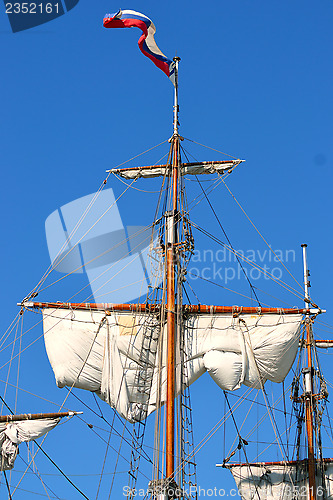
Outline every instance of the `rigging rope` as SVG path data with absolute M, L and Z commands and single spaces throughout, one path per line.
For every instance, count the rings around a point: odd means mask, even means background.
M 303 288 L 296 279 L 287 268 L 273 250 L 260 232 L 248 216 L 245 211 L 241 206 L 229 189 L 224 180 L 221 174 L 218 173 L 218 177 L 220 178 L 220 182 L 223 182 L 226 187 L 229 191 L 231 195 L 242 210 L 250 222 L 256 230 L 266 244 L 272 252 L 285 268 L 287 271 L 301 288 Z M 250 261 L 248 262 L 254 267 L 256 267 L 266 274 L 265 270 L 263 270 L 260 266 L 256 266 Z M 269 272 L 267 275 L 274 281 L 284 283 L 280 280 L 276 280 Z M 294 289 L 290 285 L 286 285 L 291 289 L 294 290 L 295 294 L 301 295 Z M 234 255 L 238 258 L 237 252 L 232 249 Z M 239 255 L 243 260 L 248 260 L 243 256 Z M 188 156 L 183 148 L 182 148 L 186 157 Z M 192 154 L 191 156 L 197 161 L 197 160 Z M 303 299 L 303 295 L 299 297 Z M 201 189 L 203 190 L 202 186 L 200 185 Z M 225 247 L 227 246 L 223 244 Z
M 60 250 L 54 260 L 55 261 L 75 233 L 87 214 L 88 213 L 98 197 L 100 193 L 104 188 L 112 172 L 110 171 L 99 187 L 93 198 L 75 226 Z M 52 263 L 47 269 L 44 274 L 40 280 L 26 297 L 26 300 L 39 290 L 39 288 L 46 279 L 48 275 L 52 272 L 53 268 L 54 268 Z M 168 141 L 163 141 L 155 146 L 123 162 L 115 167 L 113 168 L 117 168 L 129 162 L 134 159 L 139 157 L 167 142 Z M 115 204 L 131 186 L 136 180 L 135 178 L 133 181 L 115 201 Z M 69 251 L 63 258 L 67 256 L 74 247 L 72 247 Z M 98 221 L 87 231 L 89 232 L 94 226 Z M 77 243 L 87 234 L 86 232 L 83 236 Z M 103 217 L 106 212 L 101 216 Z M 61 261 L 57 262 L 58 265 Z M 109 207 L 108 211 L 112 207 Z
M 240 261 L 239 257 L 238 257 L 226 232 L 211 203 L 204 189 L 197 176 L 195 176 L 202 190 L 211 209 L 224 235 L 227 240 L 229 245 L 233 251 L 236 256 L 238 263 L 239 264 L 246 279 L 258 303 L 259 307 L 261 307 L 261 304 L 257 295 L 255 289 L 250 280 L 243 266 Z
M 11 491 L 10 493 L 10 488 L 7 478 L 6 472 L 4 469 L 3 474 L 4 472 L 5 482 L 7 487 L 9 499 L 12 500 Z
M 229 154 L 223 152 L 213 148 L 197 142 L 188 138 L 183 138 L 186 140 L 190 142 L 194 143 L 198 145 L 214 151 L 220 153 L 233 159 L 238 160 L 238 158 Z
M 190 455 L 184 459 L 182 463 L 176 468 L 171 478 L 173 479 L 176 473 L 178 473 L 180 468 L 183 468 L 189 460 L 197 454 L 213 436 L 231 416 L 230 411 L 228 411 L 213 427 L 198 444 Z M 239 401 L 235 403 L 232 407 L 233 411 L 239 407 L 242 403 L 243 397 L 241 397 Z M 255 389 L 251 388 L 248 388 L 245 393 L 244 396 L 251 393 Z
M 218 216 L 209 199 L 207 194 L 202 185 L 196 174 L 195 177 L 204 195 L 204 196 L 218 223 L 233 252 L 235 251 L 227 234 Z M 238 263 L 239 264 L 246 279 L 258 303 L 259 307 L 261 307 L 261 305 L 259 299 L 253 286 L 245 270 L 238 257 L 235 253 Z M 182 147 L 182 150 L 184 153 L 188 161 L 189 161 L 189 159 L 184 149 Z M 222 178 L 221 176 L 221 180 L 223 180 Z
M 220 174 L 218 174 L 226 188 L 243 213 L 259 235 L 274 255 L 286 270 L 293 279 L 300 287 L 303 291 L 303 285 L 301 285 L 285 265 L 283 262 L 277 255 L 271 247 L 267 241 L 253 222 L 248 215 L 229 188 L 224 180 Z
M 292 287 L 286 283 L 279 279 L 274 277 L 273 275 L 257 264 L 250 260 L 240 253 L 232 249 L 218 238 L 199 226 L 195 223 L 191 221 L 192 226 L 210 238 L 217 243 L 225 248 L 236 256 L 236 255 L 249 264 L 253 267 L 257 269 L 265 276 L 266 276 L 294 295 L 299 299 L 304 300 L 304 297 Z
M 191 276 L 195 277 L 207 282 L 224 289 L 231 292 L 248 299 L 251 300 L 252 300 L 252 298 L 237 291 L 224 286 L 203 277 L 197 274 L 195 274 L 191 272 L 190 275 Z M 262 306 L 266 306 L 270 307 L 270 305 L 262 302 L 261 305 Z M 189 285 L 188 281 L 187 284 Z
M 52 464 L 68 482 L 87 500 L 89 500 L 89 499 L 73 482 L 61 469 L 45 451 L 34 439 L 34 442 L 42 453 L 45 455 Z
M 285 457 L 285 451 L 283 445 L 278 427 L 268 399 L 262 379 L 260 373 L 254 353 L 250 336 L 248 328 L 246 323 L 244 319 L 240 319 L 240 323 L 244 325 L 248 334 L 249 343 L 248 343 L 251 350 L 256 368 L 259 376 L 259 380 L 261 388 L 267 408 L 269 416 L 278 445 L 285 464 L 286 466 L 287 461 L 287 457 Z M 288 472 L 289 477 L 292 484 L 294 484 L 290 473 Z
M 251 468 L 248 460 L 246 451 L 245 447 L 248 443 L 246 440 L 241 437 L 240 432 L 237 425 L 233 412 L 231 409 L 229 401 L 227 395 L 226 391 L 223 391 L 231 414 L 232 420 L 234 424 L 239 439 L 239 443 L 237 448 L 229 457 L 229 461 L 231 457 L 231 456 L 236 453 L 237 449 L 241 450 L 242 448 L 244 453 L 245 459 L 249 469 L 255 489 L 256 493 L 258 497 L 258 500 L 260 500 L 260 497 L 257 484 L 254 480 Z M 223 465 L 227 462 L 223 461 Z

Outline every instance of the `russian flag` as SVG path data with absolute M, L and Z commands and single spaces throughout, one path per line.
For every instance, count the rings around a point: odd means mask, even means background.
M 136 27 L 142 29 L 142 35 L 138 42 L 139 47 L 142 53 L 153 61 L 155 65 L 163 71 L 175 86 L 175 63 L 164 55 L 160 50 L 156 44 L 154 37 L 156 29 L 152 21 L 146 16 L 138 12 L 130 10 L 120 10 L 115 14 L 107 14 L 103 20 L 104 27 L 109 28 L 117 28 Z

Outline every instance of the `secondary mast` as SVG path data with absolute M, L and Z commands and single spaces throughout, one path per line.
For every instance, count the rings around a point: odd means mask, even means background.
M 178 183 L 180 163 L 179 146 L 178 121 L 178 67 L 180 58 L 175 56 L 175 80 L 174 103 L 173 128 L 173 135 L 171 139 L 172 157 L 172 167 L 171 204 L 172 210 L 167 219 L 166 265 L 167 273 L 167 303 L 166 307 L 167 313 L 167 357 L 168 361 L 167 376 L 166 424 L 166 477 L 174 480 L 175 436 L 175 342 L 176 320 L 176 300 L 175 293 L 176 271 L 176 257 L 178 206 Z M 167 498 L 173 498 L 168 495 Z
M 308 463 L 309 485 L 309 500 L 316 500 L 316 484 L 315 467 L 314 444 L 313 413 L 313 374 L 312 351 L 312 344 L 313 338 L 310 317 L 309 278 L 310 275 L 307 264 L 307 251 L 306 253 L 307 244 L 302 244 L 303 254 L 304 282 L 304 286 L 305 296 L 304 300 L 306 312 L 305 326 L 306 332 L 307 366 L 303 371 L 304 375 L 304 381 L 305 415 L 308 449 Z

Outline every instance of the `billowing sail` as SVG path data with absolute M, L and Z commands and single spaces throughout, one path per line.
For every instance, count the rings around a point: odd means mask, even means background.
M 296 499 L 307 500 L 309 497 L 309 490 L 308 471 L 307 460 L 296 463 L 297 462 L 264 463 L 233 465 L 226 465 L 231 471 L 235 480 L 239 493 L 243 500 L 252 500 L 256 499 L 265 500 L 289 500 Z M 316 488 L 316 497 L 320 499 L 327 498 L 331 498 L 333 494 L 333 463 L 332 459 L 325 459 L 322 465 L 317 464 Z
M 94 392 L 127 419 L 132 422 L 140 420 L 166 401 L 166 327 L 157 310 L 144 312 L 143 308 L 126 312 L 63 308 L 59 307 L 44 307 L 43 314 L 45 346 L 58 386 L 76 387 Z M 204 313 L 198 312 L 184 314 L 184 346 L 186 369 L 185 385 L 189 385 L 206 371 L 223 390 L 235 390 L 243 384 L 258 388 L 267 380 L 282 382 L 292 366 L 299 345 L 299 332 L 302 316 L 298 311 L 291 314 L 242 314 L 238 316 L 234 314 Z M 176 357 L 176 395 L 181 391 L 181 359 L 178 351 Z
M 30 420 L 26 420 L 18 422 L 0 423 L 0 442 L 1 458 L 0 471 L 9 470 L 13 468 L 16 457 L 17 457 L 19 444 L 39 438 L 54 428 L 59 422 L 61 418 L 46 418 L 48 419 Z

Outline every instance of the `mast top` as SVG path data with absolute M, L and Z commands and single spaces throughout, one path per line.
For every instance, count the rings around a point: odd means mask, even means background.
M 309 289 L 311 285 L 310 284 L 309 278 L 310 274 L 308 269 L 307 258 L 307 254 L 306 247 L 307 249 L 307 244 L 303 243 L 301 246 L 303 250 L 303 266 L 304 286 L 304 301 L 305 307 L 308 311 L 310 308 L 310 300 Z
M 178 101 L 178 73 L 179 63 L 181 59 L 180 57 L 176 56 L 173 59 L 173 60 L 175 64 L 175 81 L 174 85 L 175 89 L 174 94 L 174 107 L 173 128 L 173 138 L 178 137 L 178 128 L 179 124 L 178 117 L 179 108 Z

